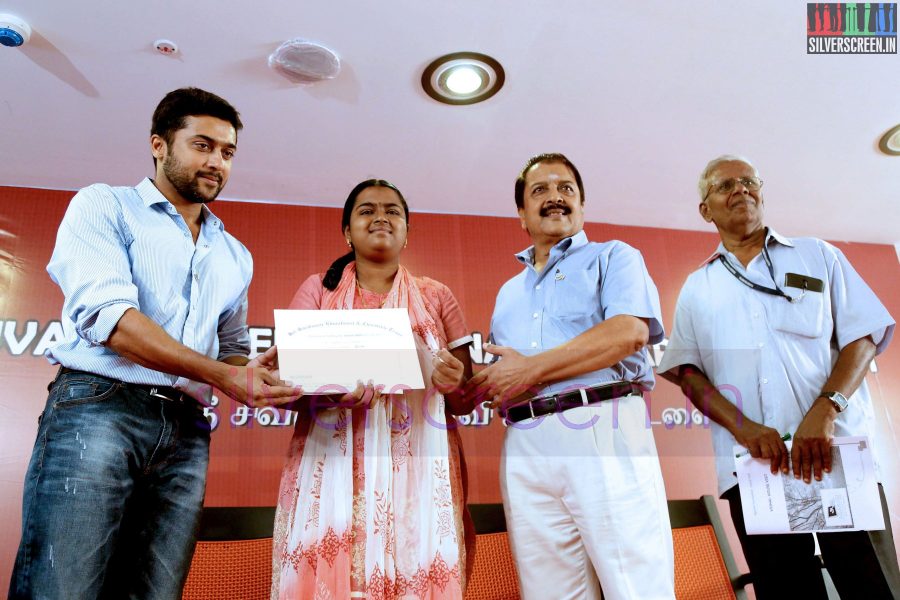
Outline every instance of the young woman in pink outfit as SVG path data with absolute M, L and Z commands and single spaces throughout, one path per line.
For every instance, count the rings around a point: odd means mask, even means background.
M 428 278 L 412 276 L 399 262 L 407 242 L 409 210 L 398 188 L 383 180 L 366 180 L 352 190 L 343 209 L 342 232 L 351 251 L 334 262 L 325 274 L 312 275 L 302 283 L 290 305 L 294 309 L 351 309 L 407 308 L 427 388 L 398 395 L 382 394 L 380 387 L 361 383 L 354 391 L 342 396 L 303 397 L 280 488 L 275 526 L 272 599 L 462 599 L 465 590 L 467 564 L 471 564 L 474 535 L 465 506 L 465 470 L 455 415 L 466 414 L 474 408 L 459 392 L 471 373 L 469 345 L 472 341 L 460 307 L 447 286 Z

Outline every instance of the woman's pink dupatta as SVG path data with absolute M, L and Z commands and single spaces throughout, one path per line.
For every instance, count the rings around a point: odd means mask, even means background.
M 447 341 L 443 326 L 430 315 L 414 278 L 401 265 L 383 308 L 408 308 L 426 389 L 386 397 L 368 410 L 340 408 L 300 412 L 281 485 L 276 517 L 272 598 L 318 600 L 356 598 L 385 599 L 404 598 L 459 599 L 463 596 L 466 554 L 463 529 L 463 496 L 457 436 L 448 434 L 443 396 L 431 386 L 432 357 Z M 352 309 L 356 292 L 355 262 L 348 264 L 335 291 L 324 290 L 320 309 Z

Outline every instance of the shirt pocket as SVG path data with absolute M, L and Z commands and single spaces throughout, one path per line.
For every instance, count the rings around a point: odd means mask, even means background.
M 778 331 L 810 338 L 819 338 L 823 332 L 825 303 L 823 293 L 815 292 L 806 292 L 803 297 L 793 302 L 778 297 L 769 311 L 772 327 Z M 800 290 L 788 288 L 787 293 L 795 297 L 800 295 Z
M 552 282 L 553 288 L 553 297 L 550 304 L 553 317 L 561 320 L 582 323 L 586 329 L 602 320 L 599 302 L 599 288 L 598 283 L 592 272 L 587 270 L 577 270 L 569 272 L 557 271 L 546 278 Z

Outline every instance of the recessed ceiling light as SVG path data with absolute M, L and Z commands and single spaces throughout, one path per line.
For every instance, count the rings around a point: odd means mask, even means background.
M 900 125 L 897 125 L 885 133 L 881 138 L 879 142 L 879 148 L 883 153 L 894 156 L 900 155 Z
M 483 70 L 467 65 L 464 65 L 448 69 L 446 78 L 444 82 L 448 90 L 456 94 L 463 95 L 469 95 L 475 92 L 484 85 L 486 78 L 486 74 Z
M 486 55 L 472 52 L 458 52 L 439 57 L 428 65 L 422 75 L 422 86 L 428 95 L 439 102 L 456 105 L 472 104 L 486 100 L 498 92 L 505 80 L 505 73 L 498 61 Z

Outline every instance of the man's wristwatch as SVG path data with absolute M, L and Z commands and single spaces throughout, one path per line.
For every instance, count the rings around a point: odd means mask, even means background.
M 837 391 L 831 391 L 829 392 L 823 392 L 819 395 L 830 400 L 838 413 L 842 412 L 848 408 L 849 402 L 847 398 L 841 393 Z

